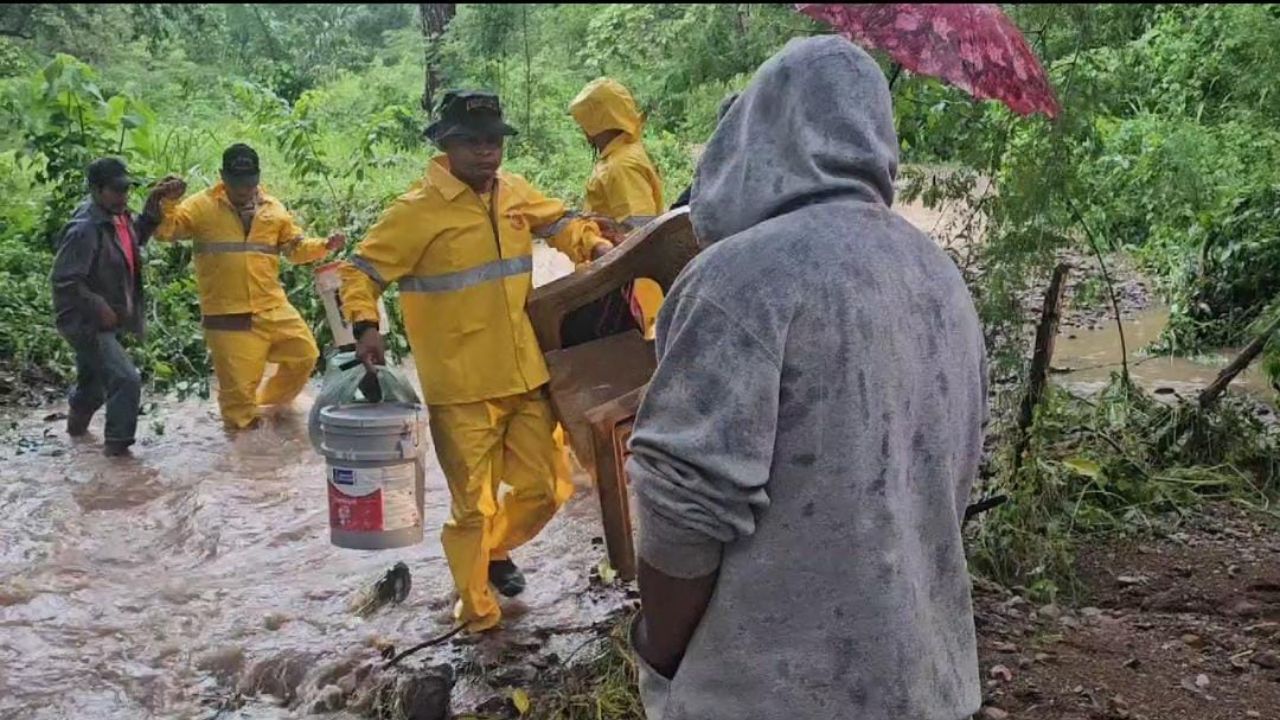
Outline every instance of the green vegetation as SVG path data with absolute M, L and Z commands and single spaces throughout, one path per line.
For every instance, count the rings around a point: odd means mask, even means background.
M 1280 491 L 1280 429 L 1258 418 L 1254 403 L 1228 396 L 1210 411 L 1188 403 L 1164 404 L 1116 376 L 1109 387 L 1096 397 L 1082 398 L 1054 389 L 1040 406 L 1025 461 L 1014 472 L 1011 452 L 1003 452 L 989 491 L 1007 493 L 1011 501 L 988 514 L 971 541 L 973 569 L 999 582 L 1026 587 L 1033 598 L 1045 603 L 1060 595 L 1073 600 L 1080 590 L 1074 570 L 1074 548 L 1090 536 L 1157 533 L 1172 529 L 1209 499 L 1240 502 L 1259 510 L 1268 510 Z

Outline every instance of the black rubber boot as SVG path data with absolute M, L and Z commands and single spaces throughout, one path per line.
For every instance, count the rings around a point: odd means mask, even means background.
M 526 589 L 526 578 L 511 560 L 490 561 L 488 573 L 489 580 L 502 596 L 510 598 L 520 594 Z
M 83 413 L 73 409 L 68 412 L 66 430 L 68 435 L 72 437 L 82 437 L 87 434 L 89 426 L 94 413 Z
M 109 457 L 128 457 L 133 456 L 130 447 L 131 443 L 116 442 L 108 441 L 104 443 L 103 454 Z

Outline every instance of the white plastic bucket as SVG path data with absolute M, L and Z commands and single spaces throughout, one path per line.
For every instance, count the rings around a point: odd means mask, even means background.
M 327 460 L 326 475 L 332 545 L 351 549 L 375 550 L 405 547 L 423 541 L 424 454 L 423 431 L 424 410 L 421 405 L 402 403 L 356 403 L 325 408 L 320 415 L 322 437 L 321 451 Z
M 352 326 L 348 323 L 342 310 L 340 291 L 341 283 L 340 272 L 341 262 L 333 262 L 314 268 L 314 283 L 317 292 L 320 296 L 325 310 L 327 321 L 334 339 L 333 344 L 338 348 L 355 345 Z M 382 297 L 378 301 L 380 333 L 387 334 L 389 326 L 387 313 Z

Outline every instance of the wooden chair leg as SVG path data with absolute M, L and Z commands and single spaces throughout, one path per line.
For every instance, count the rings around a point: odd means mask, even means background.
M 625 474 L 626 442 L 630 435 L 634 416 L 615 420 L 606 420 L 592 424 L 593 437 L 596 451 L 597 490 L 599 498 L 607 552 L 610 563 L 623 581 L 632 581 L 636 575 L 636 562 L 630 508 L 628 482 Z

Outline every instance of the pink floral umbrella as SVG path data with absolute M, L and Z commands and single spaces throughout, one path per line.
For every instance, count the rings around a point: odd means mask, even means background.
M 1058 116 L 1060 108 L 1044 70 L 1018 29 L 996 4 L 798 4 L 797 11 L 822 22 L 867 49 L 882 49 L 896 62 L 914 73 L 940 78 L 978 98 L 999 100 L 1024 117 L 1041 111 L 1050 118 Z

